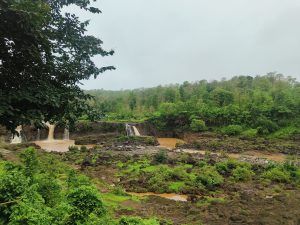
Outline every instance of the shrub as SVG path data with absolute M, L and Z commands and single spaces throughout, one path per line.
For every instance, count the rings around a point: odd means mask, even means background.
M 8 224 L 40 224 L 51 225 L 52 223 L 52 217 L 50 216 L 50 212 L 51 208 L 46 207 L 45 203 L 44 205 L 44 200 L 40 194 L 38 194 L 37 189 L 37 185 L 33 185 L 29 187 L 28 187 L 22 196 L 22 197 L 19 202 L 12 207 L 13 210 L 11 214 L 9 219 L 9 223 L 5 223 Z
M 38 185 L 37 192 L 42 196 L 45 201 L 45 204 L 51 207 L 53 207 L 58 201 L 61 196 L 60 197 L 61 190 L 61 186 L 59 185 L 57 180 L 47 174 L 39 174 L 35 179 L 35 181 Z
M 222 130 L 222 133 L 228 135 L 232 136 L 239 135 L 241 134 L 243 130 L 242 126 L 238 125 L 230 125 L 226 127 L 225 126 Z
M 258 134 L 262 135 L 266 135 L 270 133 L 275 132 L 277 129 L 278 131 L 278 125 L 272 121 L 266 118 L 259 118 L 256 123 L 255 125 L 256 125 L 258 132 Z
M 158 225 L 161 223 L 155 219 L 142 219 L 138 217 L 122 217 L 119 222 L 119 225 Z
M 232 170 L 232 174 L 233 178 L 237 181 L 246 181 L 251 180 L 254 174 L 254 172 L 250 169 L 246 167 L 238 167 Z
M 166 152 L 167 151 L 161 150 L 159 152 L 155 154 L 153 158 L 154 162 L 159 163 L 163 163 L 167 162 L 168 158 L 168 156 Z
M 120 186 L 116 186 L 115 188 L 114 186 L 112 193 L 116 195 L 123 196 L 128 196 L 128 195 L 125 190 L 121 187 Z
M 210 166 L 206 166 L 201 169 L 201 174 L 200 174 L 196 177 L 196 181 L 200 183 L 210 189 L 211 189 L 222 184 L 224 181 L 224 179 L 218 172 L 215 168 L 215 167 Z
M 73 208 L 72 212 L 70 216 L 70 220 L 71 224 L 78 224 L 79 222 L 84 223 L 91 213 L 93 213 L 96 215 L 100 216 L 104 214 L 105 210 L 102 202 L 96 189 L 90 186 L 80 186 L 80 187 L 72 189 L 68 195 L 67 197 L 68 201 Z
M 9 163 L 5 163 L 3 167 L 7 167 L 1 171 L 0 178 L 0 202 L 6 202 L 13 201 L 20 197 L 25 192 L 28 187 L 29 183 L 29 179 L 24 175 L 23 171 L 21 171 L 16 167 L 13 165 Z M 2 218 L 8 217 L 11 212 L 11 207 L 14 205 L 0 205 L 0 214 Z M 0 223 L 1 225 L 1 221 L 0 219 Z
M 283 138 L 281 139 L 291 138 L 295 136 L 300 134 L 300 129 L 295 127 L 285 127 L 287 128 L 283 128 L 277 131 L 273 134 L 272 133 L 271 137 L 276 138 Z
M 245 162 L 240 162 L 236 160 L 232 159 L 230 159 L 228 160 L 216 163 L 216 165 L 215 165 L 218 172 L 223 175 L 228 175 L 232 174 L 232 171 L 238 167 L 244 167 L 248 169 L 252 168 L 251 167 L 251 165 Z
M 69 148 L 68 148 L 70 152 L 74 151 L 74 152 L 79 150 L 77 146 L 69 146 Z
M 24 163 L 25 167 L 25 172 L 26 176 L 31 177 L 37 172 L 38 168 L 38 166 L 39 162 L 38 162 L 36 150 L 32 147 L 30 147 L 21 153 L 20 157 L 22 162 Z
M 80 151 L 85 152 L 89 149 L 87 147 L 83 145 L 83 146 L 80 147 Z
M 243 131 L 241 135 L 242 135 L 242 137 L 248 138 L 252 138 L 257 136 L 258 130 L 256 129 L 249 129 L 245 131 Z
M 178 193 L 184 188 L 185 184 L 186 183 L 179 181 L 181 182 L 173 182 L 169 184 L 169 191 L 171 192 Z
M 283 166 L 284 169 L 289 172 L 291 177 L 293 181 L 298 182 L 300 182 L 300 170 L 298 166 L 291 162 L 285 162 Z
M 190 125 L 191 130 L 197 132 L 206 131 L 207 129 L 205 122 L 205 121 L 198 119 L 193 119 Z
M 284 183 L 288 183 L 290 180 L 290 175 L 287 171 L 282 168 L 278 167 L 275 167 L 269 170 L 264 173 L 263 172 L 263 177 L 272 181 L 277 182 Z
M 167 191 L 168 189 L 168 185 L 167 181 L 170 180 L 171 174 L 171 173 L 170 169 L 166 166 L 161 165 L 159 166 L 154 166 L 156 167 L 152 169 L 151 168 L 151 172 L 147 172 L 147 176 L 151 179 L 148 180 L 149 189 L 154 192 L 157 192 L 162 193 Z M 146 171 L 150 171 L 149 169 L 146 168 Z

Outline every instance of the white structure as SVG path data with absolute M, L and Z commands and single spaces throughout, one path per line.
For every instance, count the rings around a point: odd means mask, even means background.
M 22 143 L 22 137 L 21 135 L 22 127 L 21 125 L 19 126 L 14 130 L 19 134 L 13 134 L 11 141 L 12 144 L 17 144 Z

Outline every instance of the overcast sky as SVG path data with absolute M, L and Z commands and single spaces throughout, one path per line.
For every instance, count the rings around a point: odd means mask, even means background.
M 115 49 L 115 55 L 111 57 L 96 57 L 95 61 L 98 66 L 114 65 L 118 70 L 104 73 L 95 80 L 84 81 L 83 89 L 98 89 L 102 88 L 114 90 L 156 86 L 161 84 L 180 83 L 186 80 L 193 81 L 204 79 L 211 80 L 224 77 L 229 78 L 235 75 L 253 75 L 264 74 L 268 72 L 275 71 L 300 79 L 300 0 L 295 0 L 98 0 L 94 5 L 103 10 L 102 14 L 95 15 L 84 13 L 78 9 L 72 8 L 72 11 L 84 19 L 91 19 L 89 33 L 95 35 L 104 41 L 104 49 Z

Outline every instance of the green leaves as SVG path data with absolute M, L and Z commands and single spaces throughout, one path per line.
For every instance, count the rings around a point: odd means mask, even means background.
M 98 194 L 96 189 L 90 186 L 81 186 L 79 187 L 71 190 L 67 197 L 68 201 L 73 208 L 71 213 L 70 220 L 70 224 L 79 224 L 80 222 L 84 223 L 92 212 L 94 215 L 100 216 L 104 214 L 105 210 L 99 195 Z
M 81 22 L 76 15 L 70 13 L 62 14 L 62 7 L 74 4 L 92 13 L 101 13 L 98 9 L 89 6 L 91 2 L 87 0 L 19 0 L 0 1 L 0 23 L 0 73 L 1 77 L 0 88 L 0 123 L 12 131 L 17 125 L 30 123 L 34 121 L 73 121 L 88 109 L 86 102 L 88 98 L 78 86 L 79 82 L 92 76 L 96 77 L 107 70 L 116 69 L 111 66 L 98 68 L 92 60 L 94 56 L 100 55 L 104 57 L 112 55 L 114 51 L 105 51 L 102 47 L 102 41 L 95 37 L 85 34 L 88 21 Z

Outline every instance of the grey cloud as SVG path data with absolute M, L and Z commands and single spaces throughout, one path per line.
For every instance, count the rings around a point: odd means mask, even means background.
M 249 75 L 264 74 L 271 71 L 276 71 L 289 75 L 300 78 L 300 28 L 299 24 L 300 18 L 300 1 L 296 0 L 204 0 L 101 0 L 94 4 L 104 12 L 100 15 L 87 14 L 75 8 L 67 9 L 79 15 L 83 19 L 92 19 L 88 31 L 104 40 L 104 47 L 108 49 L 113 48 L 117 53 L 112 57 L 106 58 L 96 57 L 95 62 L 99 65 L 113 65 L 117 67 L 116 71 L 105 73 L 95 80 L 84 81 L 84 89 L 102 88 L 107 89 L 122 89 L 155 86 L 161 84 L 178 83 L 187 80 L 192 81 L 204 79 L 210 80 L 244 74 Z

